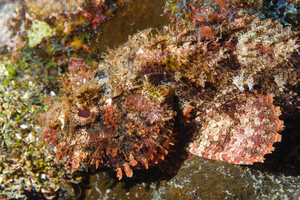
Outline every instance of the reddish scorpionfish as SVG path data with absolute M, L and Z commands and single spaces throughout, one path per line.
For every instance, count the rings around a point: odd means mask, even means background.
M 279 118 L 299 114 L 300 71 L 298 62 L 299 58 L 297 33 L 289 27 L 284 27 L 279 21 L 265 20 L 261 21 L 257 15 L 250 16 L 246 15 L 227 24 L 200 27 L 190 24 L 183 27 L 166 27 L 164 33 L 157 33 L 154 37 L 150 28 L 134 35 L 121 47 L 108 53 L 97 69 L 91 69 L 82 58 L 72 58 L 69 62 L 69 73 L 62 78 L 61 96 L 55 100 L 43 117 L 43 137 L 55 150 L 58 160 L 62 157 L 69 157 L 67 168 L 80 169 L 81 165 L 98 167 L 108 166 L 117 171 L 117 175 L 120 180 L 124 171 L 127 177 L 131 177 L 134 169 L 145 169 L 162 163 L 169 158 L 172 150 L 236 164 L 251 164 L 255 162 L 263 162 L 265 154 L 271 153 L 274 149 L 273 144 L 280 141 L 281 137 L 278 133 L 284 128 L 283 123 Z M 182 146 L 177 138 L 184 138 L 185 142 Z

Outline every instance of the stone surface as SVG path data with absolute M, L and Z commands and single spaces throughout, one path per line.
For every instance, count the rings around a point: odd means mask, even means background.
M 228 199 L 247 199 L 251 200 L 260 199 L 287 199 L 293 199 L 297 194 L 300 184 L 300 180 L 298 177 L 278 176 L 272 175 L 248 168 L 221 162 L 210 160 L 204 158 L 194 157 L 194 158 L 186 160 L 184 164 L 176 176 L 169 181 L 166 191 L 166 200 L 193 199 L 205 199 L 209 200 Z

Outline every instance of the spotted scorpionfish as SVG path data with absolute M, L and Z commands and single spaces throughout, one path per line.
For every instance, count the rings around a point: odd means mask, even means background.
M 43 117 L 43 138 L 56 151 L 56 162 L 63 157 L 68 157 L 67 167 L 74 169 L 89 166 L 99 167 L 108 166 L 115 170 L 119 179 L 123 177 L 123 170 L 128 177 L 133 176 L 133 169 L 147 169 L 153 166 L 166 164 L 165 160 L 170 160 L 169 165 L 184 151 L 188 154 L 231 163 L 248 165 L 257 162 L 263 162 L 265 154 L 271 153 L 274 149 L 273 144 L 281 140 L 280 132 L 284 127 L 281 118 L 299 114 L 300 99 L 298 34 L 289 27 L 283 27 L 280 21 L 260 20 L 258 15 L 250 16 L 246 15 L 230 22 L 211 26 L 197 26 L 192 24 L 181 26 L 166 26 L 163 32 L 153 33 L 153 29 L 148 29 L 131 36 L 123 46 L 109 52 L 95 70 L 88 66 L 83 58 L 71 58 L 69 62 L 69 73 L 62 78 L 61 97 L 55 99 Z

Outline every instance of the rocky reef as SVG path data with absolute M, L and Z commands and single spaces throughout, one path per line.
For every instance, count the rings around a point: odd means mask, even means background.
M 141 197 L 158 199 L 183 198 L 280 198 L 297 198 L 299 156 L 298 131 L 289 132 L 294 127 L 288 121 L 297 116 L 300 108 L 299 39 L 297 25 L 298 15 L 295 10 L 298 6 L 298 1 L 253 1 L 249 0 L 227 1 L 212 0 L 190 1 L 166 1 L 165 13 L 174 23 L 157 30 L 150 27 L 131 36 L 125 44 L 101 54 L 104 43 L 100 27 L 113 16 L 117 4 L 113 1 L 26 1 L 15 10 L 8 6 L 4 7 L 10 16 L 3 15 L 6 22 L 0 24 L 6 28 L 8 40 L 1 44 L 0 124 L 2 128 L 0 190 L 4 198 L 76 198 L 85 193 L 75 191 L 82 178 L 81 169 L 91 172 L 108 168 L 108 173 L 97 174 L 97 179 L 90 178 L 98 185 L 90 187 L 102 198 L 114 198 L 126 193 L 126 198 Z M 131 0 L 120 17 L 132 12 L 130 8 L 140 8 L 134 16 L 145 13 L 146 7 Z M 178 174 L 167 184 L 170 177 L 149 179 L 150 171 L 161 177 L 158 167 L 169 174 Z M 283 159 L 270 155 L 275 148 L 282 149 Z M 230 177 L 241 178 L 242 185 L 235 184 Z M 191 182 L 193 186 L 182 187 L 182 179 Z M 112 24 L 107 23 L 105 31 L 118 29 L 109 28 Z M 295 176 L 272 175 L 276 172 Z M 204 188 L 211 188 L 212 193 L 203 192 Z M 123 31 L 111 38 L 124 36 Z M 128 27 L 134 26 L 123 17 Z M 125 1 L 119 1 L 117 5 L 124 6 Z M 240 167 L 231 164 L 253 165 Z M 240 192 L 248 185 L 247 193 Z M 210 175 L 206 180 L 202 183 L 202 177 Z M 183 162 L 191 156 L 194 160 Z M 117 27 L 123 21 L 118 18 Z M 289 143 L 285 138 L 287 134 L 290 138 Z M 272 192 L 279 187 L 279 193 Z M 230 188 L 226 188 L 226 183 L 230 183 Z M 202 189 L 194 184 L 202 184 Z M 108 174 L 115 177 L 108 179 Z M 199 167 L 204 169 L 198 172 Z
M 0 36 L 1 34 L 0 43 L 0 52 L 1 54 L 10 52 L 14 52 L 18 51 L 18 49 L 23 47 L 22 38 L 23 33 L 24 35 L 25 30 L 24 23 L 24 19 L 23 17 L 25 13 L 24 13 L 22 9 L 22 5 L 20 1 L 7 2 L 3 1 L 5 2 L 0 2 Z
M 37 116 L 46 109 L 44 102 L 45 95 L 52 84 L 58 84 L 51 77 L 56 70 L 51 69 L 47 70 L 42 68 L 36 69 L 29 67 L 26 62 L 13 63 L 8 57 L 1 57 L 0 68 L 0 101 L 1 105 L 0 110 L 1 140 L 1 146 L 0 151 L 1 155 L 0 159 L 1 163 L 0 168 L 0 195 L 1 199 L 9 198 L 10 199 L 23 199 L 29 196 L 38 198 L 43 196 L 51 199 L 55 197 L 57 192 L 63 187 L 70 188 L 69 193 L 61 194 L 66 198 L 77 196 L 76 192 L 72 189 L 71 184 L 76 184 L 81 182 L 82 176 L 76 172 L 72 174 L 71 170 L 65 170 L 63 164 L 54 162 L 55 156 L 50 149 L 46 148 L 41 139 L 40 133 L 43 128 L 37 124 Z
M 86 0 L 68 1 L 64 0 L 60 1 L 60 0 L 55 1 L 39 0 L 38 1 L 32 0 L 25 0 L 26 6 L 27 6 L 29 11 L 32 12 L 45 16 L 50 14 L 53 13 L 68 12 L 75 11 L 77 8 L 78 7 L 83 5 L 85 1 Z
M 221 24 L 225 20 L 231 20 L 238 17 L 240 12 L 250 13 L 252 14 L 262 11 L 263 5 L 268 1 L 256 0 L 229 0 L 225 1 L 217 0 L 167 0 L 165 6 L 164 14 L 168 16 L 173 22 L 185 23 L 196 23 L 204 25 L 211 24 Z
M 205 158 L 194 157 L 194 158 L 187 160 L 174 178 L 169 181 L 166 190 L 165 200 L 174 199 L 174 200 L 181 199 L 229 199 L 294 199 L 298 199 L 298 191 L 300 182 L 299 178 L 280 176 L 276 176 L 244 167 L 237 166 L 205 159 Z
M 155 167 L 147 170 L 136 170 L 131 178 L 123 177 L 122 180 L 118 180 L 115 173 L 112 169 L 104 167 L 90 175 L 90 183 L 87 188 L 85 192 L 85 196 L 84 200 L 93 199 L 97 199 L 101 200 L 108 199 L 136 200 L 141 199 L 152 199 L 154 200 L 165 199 L 165 193 L 167 185 L 167 181 L 170 180 L 171 176 L 162 172 L 159 168 Z

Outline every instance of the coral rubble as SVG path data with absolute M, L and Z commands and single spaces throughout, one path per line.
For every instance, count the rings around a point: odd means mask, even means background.
M 50 15 L 48 14 L 54 13 L 69 12 L 74 11 L 86 1 L 84 0 L 75 0 L 71 1 L 63 0 L 53 0 L 49 1 L 45 0 L 25 0 L 26 5 L 31 12 L 36 13 L 43 16 Z
M 147 29 L 130 37 L 127 43 L 106 55 L 104 62 L 100 63 L 98 69 L 93 69 L 85 64 L 83 59 L 71 59 L 69 65 L 69 75 L 62 78 L 62 97 L 55 100 L 43 117 L 44 125 L 43 135 L 46 142 L 56 149 L 57 159 L 66 155 L 69 159 L 68 167 L 80 169 L 80 164 L 111 167 L 117 171 L 118 177 L 122 179 L 122 169 L 128 176 L 132 176 L 132 169 L 145 169 L 173 158 L 169 156 L 170 149 L 180 152 L 176 147 L 179 142 L 173 139 L 182 135 L 182 130 L 186 131 L 187 140 L 185 147 L 193 154 L 239 164 L 250 164 L 263 161 L 263 156 L 273 150 L 272 144 L 281 140 L 278 132 L 284 127 L 278 118 L 282 110 L 282 117 L 299 114 L 299 69 L 297 63 L 299 58 L 297 32 L 283 26 L 280 21 L 260 20 L 259 16 L 245 14 L 226 23 L 207 25 L 188 24 L 165 27 L 164 32 L 153 35 L 153 29 Z
M 31 196 L 44 196 L 50 199 L 56 197 L 63 187 L 67 187 L 72 183 L 77 183 L 82 181 L 82 176 L 63 168 L 64 163 L 55 163 L 53 152 L 42 143 L 40 133 L 42 128 L 37 123 L 36 119 L 38 114 L 46 109 L 44 103 L 44 96 L 47 91 L 51 77 L 49 71 L 42 68 L 38 70 L 35 65 L 20 61 L 14 62 L 7 57 L 1 56 L 0 61 L 0 136 L 0 195 L 0 199 L 27 199 L 29 191 Z M 74 194 L 69 196 L 76 196 Z
M 0 4 L 0 36 L 1 34 L 0 41 L 0 54 L 11 52 L 9 53 L 15 53 L 17 52 L 19 48 L 23 47 L 24 45 L 22 41 L 22 35 L 25 31 L 25 28 L 23 7 L 20 1 L 16 0 L 16 1 L 9 2 L 5 2 L 1 1 Z

